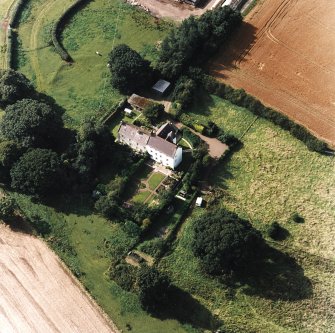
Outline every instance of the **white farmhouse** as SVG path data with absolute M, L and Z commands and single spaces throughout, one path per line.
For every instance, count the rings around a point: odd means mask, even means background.
M 167 167 L 174 169 L 181 163 L 182 159 L 182 148 L 177 146 L 175 143 L 169 141 L 171 136 L 163 137 L 159 136 L 159 131 L 158 135 L 145 131 L 139 127 L 128 123 L 122 122 L 118 131 L 117 140 L 119 142 L 127 145 L 131 147 L 135 151 L 143 153 L 147 152 L 153 160 Z

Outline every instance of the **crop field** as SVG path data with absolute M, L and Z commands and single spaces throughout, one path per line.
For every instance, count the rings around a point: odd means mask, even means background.
M 257 279 L 229 284 L 210 278 L 206 278 L 200 271 L 198 260 L 193 255 L 191 250 L 193 218 L 204 210 L 197 208 L 183 226 L 174 252 L 161 261 L 160 268 L 166 271 L 177 285 L 189 292 L 204 306 L 219 317 L 232 332 L 315 332 L 330 333 L 335 331 L 335 318 L 332 310 L 335 305 L 335 255 L 335 225 L 335 162 L 334 158 L 310 152 L 302 143 L 268 121 L 257 119 L 243 138 L 243 147 L 217 166 L 210 179 L 212 184 L 224 191 L 220 204 L 247 219 L 267 237 L 266 231 L 270 223 L 276 220 L 287 230 L 288 238 L 279 242 L 268 240 L 270 245 L 280 252 L 278 261 L 272 268 L 263 272 Z M 248 122 L 253 121 L 254 116 L 244 109 L 235 107 L 214 96 L 203 96 L 201 108 L 198 102 L 190 114 L 198 121 L 213 120 L 236 135 L 244 132 Z M 305 219 L 304 223 L 291 222 L 290 215 L 296 211 Z M 293 263 L 285 258 L 285 254 L 294 259 Z
M 0 321 L 0 332 L 72 332 L 76 331 L 95 332 L 117 332 L 107 321 L 101 311 L 78 284 L 74 282 L 72 275 L 65 269 L 57 256 L 49 249 L 45 243 L 35 237 L 22 233 L 13 231 L 1 223 L 0 254 L 1 276 Z
M 118 102 L 122 96 L 110 86 L 109 71 L 107 67 L 108 55 L 114 46 L 124 42 L 151 60 L 155 60 L 156 52 L 156 43 L 162 39 L 170 28 L 170 24 L 154 18 L 145 13 L 126 4 L 120 0 L 99 0 L 91 2 L 77 13 L 71 20 L 63 32 L 63 44 L 74 60 L 74 64 L 70 65 L 62 61 L 59 56 L 50 45 L 50 30 L 52 25 L 65 9 L 73 1 L 67 0 L 53 1 L 31 0 L 23 12 L 18 30 L 18 44 L 16 57 L 14 61 L 16 68 L 34 82 L 38 90 L 43 91 L 54 98 L 62 106 L 66 109 L 66 123 L 71 126 L 76 126 L 87 117 L 98 116 L 108 110 Z M 96 51 L 100 52 L 101 56 L 97 55 Z
M 232 37 L 232 42 L 218 55 L 214 58 L 209 66 L 210 73 L 217 78 L 237 88 L 242 88 L 259 99 L 264 103 L 285 114 L 334 146 L 335 142 L 335 87 L 334 83 L 335 67 L 335 41 L 334 26 L 335 4 L 333 0 L 323 0 L 321 5 L 311 0 L 264 0 L 259 2 L 247 17 L 241 27 Z

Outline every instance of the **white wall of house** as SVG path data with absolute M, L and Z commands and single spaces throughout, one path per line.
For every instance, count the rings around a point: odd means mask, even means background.
M 147 151 L 152 159 L 163 165 L 167 167 L 173 168 L 175 167 L 174 162 L 174 158 L 171 157 L 166 155 L 161 152 L 156 150 L 153 148 L 149 146 L 147 146 Z
M 174 158 L 174 168 L 178 166 L 182 161 L 182 148 L 180 147 L 178 147 Z
M 128 138 L 123 137 L 123 135 L 118 134 L 118 141 L 121 143 L 125 144 L 129 146 L 134 150 L 138 152 L 146 153 L 146 146 L 140 145 L 136 142 L 132 140 L 126 139 Z

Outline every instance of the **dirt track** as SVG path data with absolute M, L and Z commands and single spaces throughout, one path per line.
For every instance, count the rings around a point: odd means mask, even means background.
M 192 6 L 184 3 L 180 3 L 174 0 L 137 0 L 138 3 L 149 9 L 152 15 L 157 17 L 164 18 L 169 18 L 176 21 L 181 21 L 187 18 L 192 15 L 194 16 L 198 16 L 202 14 L 207 10 L 211 8 L 215 1 L 216 0 L 211 0 L 203 1 L 203 6 L 198 8 Z
M 320 2 L 309 0 L 264 0 L 250 13 L 246 21 L 235 35 L 227 50 L 218 55 L 213 61 L 209 69 L 211 74 L 237 88 L 243 88 L 251 94 L 259 98 L 266 104 L 286 114 L 291 118 L 304 125 L 321 138 L 335 146 L 335 9 L 335 0 L 324 0 Z
M 63 267 L 59 259 L 40 239 L 24 234 L 15 232 L 0 224 L 0 332 L 39 332 L 43 333 L 60 332 L 65 333 L 84 332 L 109 333 L 118 331 L 110 326 L 99 308 L 80 287 L 77 282 Z

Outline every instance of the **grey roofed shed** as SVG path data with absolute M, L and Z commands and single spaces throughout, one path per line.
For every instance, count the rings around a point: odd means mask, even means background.
M 154 91 L 160 94 L 164 94 L 168 89 L 170 87 L 171 83 L 165 80 L 161 79 L 160 80 L 156 82 L 156 83 L 152 88 Z

